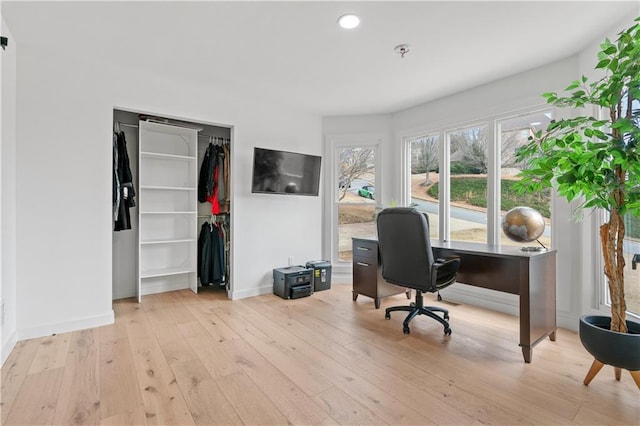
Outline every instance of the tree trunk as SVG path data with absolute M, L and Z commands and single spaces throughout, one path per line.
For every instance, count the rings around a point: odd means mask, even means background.
M 626 321 L 626 306 L 624 298 L 624 270 L 625 262 L 623 254 L 623 243 L 625 231 L 624 223 L 622 217 L 617 209 L 613 209 L 608 222 L 600 226 L 600 233 L 604 266 L 604 272 L 608 280 L 611 303 L 611 331 L 627 332 Z
M 429 176 L 429 172 L 428 170 L 425 174 L 425 180 L 422 184 L 421 182 L 421 186 L 428 186 L 432 183 Z

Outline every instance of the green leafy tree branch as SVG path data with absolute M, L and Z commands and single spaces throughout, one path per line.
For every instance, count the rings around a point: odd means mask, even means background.
M 609 220 L 600 227 L 605 276 L 608 280 L 612 306 L 611 330 L 626 332 L 624 289 L 624 269 L 623 242 L 625 234 L 624 215 L 640 216 L 640 18 L 636 18 L 633 26 L 621 32 L 615 44 L 608 39 L 601 44 L 596 69 L 604 72 L 604 77 L 592 82 L 586 77 L 572 82 L 560 96 L 556 91 L 542 94 L 548 103 L 558 108 L 572 108 L 579 113 L 589 108 L 607 112 L 600 118 L 586 115 L 552 121 L 545 131 L 539 131 L 529 138 L 529 143 L 518 151 L 516 159 L 526 165 L 520 175 L 521 179 L 516 186 L 520 192 L 537 192 L 553 186 L 558 193 L 569 201 L 581 199 L 580 209 L 602 208 L 609 212 Z

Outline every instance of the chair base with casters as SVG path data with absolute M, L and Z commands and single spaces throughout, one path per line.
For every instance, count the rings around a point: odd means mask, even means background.
M 452 331 L 447 320 L 449 319 L 448 309 L 431 306 L 424 306 L 423 301 L 423 293 L 417 289 L 416 294 L 416 301 L 409 306 L 397 306 L 386 308 L 385 313 L 385 318 L 389 320 L 391 317 L 390 313 L 396 311 L 408 311 L 409 313 L 403 322 L 403 330 L 404 334 L 410 334 L 409 322 L 415 317 L 419 315 L 426 315 L 436 320 L 442 324 L 444 328 L 444 335 L 451 335 Z M 443 317 L 441 317 L 435 312 L 439 312 L 443 313 Z

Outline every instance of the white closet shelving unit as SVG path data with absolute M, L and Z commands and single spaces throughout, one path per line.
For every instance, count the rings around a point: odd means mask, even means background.
M 142 295 L 189 288 L 197 293 L 197 167 L 198 129 L 188 128 L 144 121 L 139 121 L 139 185 L 138 198 L 139 228 L 138 261 L 138 284 L 136 293 L 139 303 Z

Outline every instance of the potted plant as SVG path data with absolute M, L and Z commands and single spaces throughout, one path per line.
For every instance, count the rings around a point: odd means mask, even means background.
M 537 131 L 518 153 L 518 159 L 526 164 L 517 187 L 521 191 L 537 191 L 553 186 L 558 193 L 569 201 L 576 199 L 582 201 L 578 209 L 605 209 L 608 213 L 608 220 L 600 225 L 600 237 L 605 275 L 607 277 L 611 303 L 611 317 L 583 316 L 580 323 L 581 340 L 595 360 L 583 383 L 588 384 L 605 363 L 616 367 L 616 378 L 620 380 L 620 368 L 629 370 L 640 389 L 640 324 L 627 320 L 624 287 L 625 260 L 623 254 L 623 240 L 625 236 L 624 215 L 640 217 L 640 18 L 636 18 L 633 25 L 620 33 L 615 43 L 607 39 L 601 44 L 596 68 L 602 77 L 594 82 L 584 77 L 571 83 L 562 95 L 552 92 L 542 94 L 549 104 L 561 108 L 572 108 L 571 117 L 552 121 L 545 131 Z

